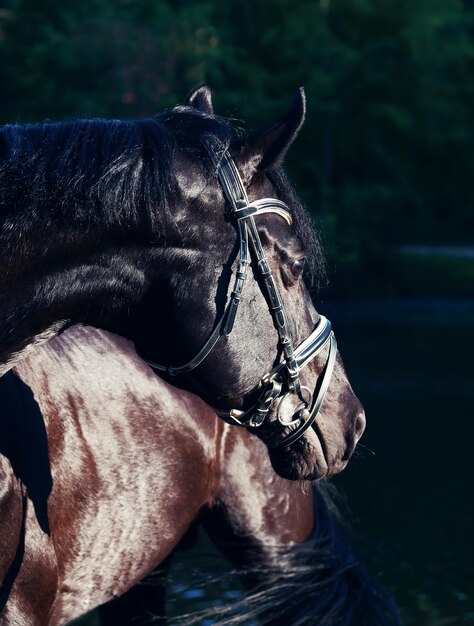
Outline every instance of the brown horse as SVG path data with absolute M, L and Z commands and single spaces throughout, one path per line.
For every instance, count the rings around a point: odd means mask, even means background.
M 212 538 L 237 565 L 248 567 L 243 580 L 255 591 L 244 606 L 264 623 L 321 624 L 397 624 L 387 597 L 370 583 L 351 555 L 340 547 L 321 495 L 317 494 L 315 526 L 313 492 L 308 485 L 279 478 L 272 470 L 264 444 L 245 430 L 224 424 L 198 396 L 174 388 L 156 376 L 139 358 L 128 340 L 88 327 L 73 327 L 23 360 L 12 373 L 0 380 L 2 393 L 0 476 L 0 578 L 3 582 L 0 592 L 1 626 L 60 626 L 98 606 L 124 594 L 124 598 L 103 608 L 103 623 L 113 625 L 138 623 L 130 619 L 162 610 L 162 598 L 158 588 L 140 587 L 125 593 L 165 560 L 200 512 Z

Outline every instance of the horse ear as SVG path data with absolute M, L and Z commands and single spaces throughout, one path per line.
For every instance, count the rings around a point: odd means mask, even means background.
M 254 132 L 234 145 L 235 159 L 248 182 L 257 171 L 266 171 L 281 165 L 288 149 L 296 137 L 304 121 L 306 109 L 306 100 L 303 88 L 299 88 L 289 109 L 281 116 L 268 125 L 259 130 Z
M 203 84 L 191 90 L 188 94 L 184 102 L 185 106 L 191 107 L 201 112 L 209 115 L 213 115 L 212 95 L 210 89 L 207 85 Z

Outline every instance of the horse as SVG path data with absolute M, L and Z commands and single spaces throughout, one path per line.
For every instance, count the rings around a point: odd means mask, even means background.
M 248 624 L 257 619 L 263 624 L 377 625 L 399 623 L 390 595 L 370 579 L 339 537 L 331 505 L 327 505 L 320 487 L 279 477 L 272 469 L 265 444 L 250 432 L 222 422 L 205 402 L 190 392 L 177 389 L 159 377 L 137 355 L 130 340 L 90 327 L 73 326 L 23 359 L 0 380 L 0 478 L 0 581 L 0 626 L 60 626 L 101 605 L 102 626 L 122 626 L 150 622 L 150 616 L 163 616 L 164 600 L 162 579 L 146 585 L 136 584 L 164 562 L 198 516 L 219 549 L 238 567 L 249 593 L 231 607 L 212 610 L 213 623 Z M 183 619 L 183 623 L 200 623 L 203 614 Z
M 317 314 L 303 279 L 305 266 L 316 277 L 320 246 L 306 212 L 279 167 L 304 121 L 306 103 L 303 89 L 298 91 L 288 111 L 261 129 L 243 136 L 229 121 L 214 115 L 210 90 L 204 86 L 192 91 L 183 104 L 147 120 L 77 120 L 68 122 L 5 126 L 0 131 L 0 248 L 2 275 L 0 279 L 0 374 L 8 371 L 30 352 L 73 324 L 85 324 L 115 332 L 133 341 L 141 356 L 166 378 L 183 389 L 193 390 L 227 421 L 249 429 L 267 445 L 273 468 L 286 478 L 312 480 L 337 473 L 345 468 L 365 427 L 365 414 L 346 377 L 329 320 Z

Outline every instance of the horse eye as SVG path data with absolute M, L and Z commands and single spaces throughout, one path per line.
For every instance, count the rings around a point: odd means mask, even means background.
M 301 275 L 304 269 L 306 260 L 305 258 L 301 258 L 292 263 L 291 270 L 293 274 L 293 275 L 297 277 Z

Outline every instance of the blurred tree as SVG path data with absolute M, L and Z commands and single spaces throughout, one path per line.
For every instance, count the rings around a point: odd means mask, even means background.
M 415 5 L 409 0 L 339 0 L 301 1 L 296 4 L 281 0 L 270 3 L 259 0 L 221 5 L 221 23 L 229 51 L 220 57 L 220 66 L 209 71 L 211 82 L 221 85 L 230 108 L 234 107 L 242 90 L 250 94 L 241 106 L 244 118 L 264 120 L 281 109 L 290 91 L 300 84 L 306 84 L 310 108 L 307 123 L 296 150 L 290 153 L 289 168 L 326 232 L 330 259 L 348 269 L 347 284 L 351 287 L 354 268 L 377 274 L 391 245 L 402 242 L 473 241 L 473 190 L 468 176 L 472 165 L 472 83 L 470 79 L 474 49 L 472 4 L 454 0 L 421 1 Z
M 190 86 L 206 80 L 215 88 L 217 111 L 247 120 L 252 128 L 284 110 L 297 86 L 306 85 L 309 105 L 307 125 L 289 156 L 288 169 L 325 232 L 330 261 L 339 265 L 339 282 L 353 288 L 353 273 L 378 278 L 390 246 L 406 242 L 472 242 L 474 229 L 473 190 L 470 178 L 474 163 L 471 114 L 473 109 L 474 3 L 467 0 L 337 0 L 231 0 L 222 3 L 205 0 L 68 0 L 58 4 L 49 0 L 4 0 L 0 7 L 0 113 L 3 121 L 25 121 L 55 117 L 94 115 L 113 116 L 143 116 L 180 101 Z
M 146 115 L 159 108 L 176 103 L 176 91 L 186 92 L 189 84 L 203 80 L 205 61 L 213 43 L 201 25 L 207 23 L 212 3 L 154 2 L 146 0 L 84 0 L 80 3 L 68 0 L 59 4 L 45 0 L 40 2 L 12 0 L 0 8 L 0 79 L 3 86 L 1 112 L 4 119 L 24 121 L 52 117 L 99 115 L 108 116 Z

